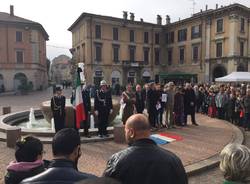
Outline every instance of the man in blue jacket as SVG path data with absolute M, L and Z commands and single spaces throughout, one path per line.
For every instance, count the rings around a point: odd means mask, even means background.
M 78 159 L 79 159 L 81 155 L 80 140 L 80 136 L 76 130 L 70 128 L 66 128 L 61 130 L 57 132 L 53 139 L 52 144 L 52 149 L 54 158 L 51 162 L 48 169 L 40 174 L 22 181 L 21 184 L 29 184 L 33 183 L 40 184 L 52 184 L 56 183 L 65 184 L 69 184 L 85 179 L 95 177 L 94 175 L 79 172 L 77 168 Z

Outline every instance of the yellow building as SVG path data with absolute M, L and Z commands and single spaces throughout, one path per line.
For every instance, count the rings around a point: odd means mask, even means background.
M 206 9 L 195 14 L 191 17 L 186 19 L 171 23 L 169 16 L 166 16 L 166 22 L 163 26 L 161 15 L 157 15 L 156 24 L 148 23 L 144 22 L 142 18 L 140 21 L 135 21 L 135 17 L 132 12 L 129 19 L 127 12 L 123 12 L 123 18 L 117 18 L 86 13 L 83 13 L 72 25 L 68 30 L 72 32 L 72 50 L 77 61 L 85 63 L 86 75 L 87 82 L 98 84 L 101 79 L 105 79 L 112 85 L 116 83 L 125 84 L 129 82 L 136 83 L 142 83 L 152 79 L 162 82 L 166 82 L 172 80 L 176 81 L 207 82 L 212 81 L 217 77 L 223 76 L 234 71 L 249 71 L 250 67 L 250 12 L 249 8 L 239 4 L 235 4 L 227 6 L 213 9 Z

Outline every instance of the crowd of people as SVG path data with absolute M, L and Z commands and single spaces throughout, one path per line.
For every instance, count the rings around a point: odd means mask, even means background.
M 153 81 L 143 86 L 143 90 L 140 85 L 136 85 L 135 92 L 133 92 L 131 84 L 127 84 L 126 91 L 122 93 L 122 102 L 124 105 L 122 119 L 124 123 L 129 116 L 135 113 L 145 113 L 145 108 L 152 128 L 162 128 L 160 127 L 174 128 L 177 126 L 187 126 L 187 116 L 191 114 L 191 120 L 192 124 L 198 126 L 195 117 L 195 113 L 200 113 L 205 114 L 212 118 L 218 117 L 217 118 L 229 121 L 236 125 L 244 127 L 245 130 L 250 130 L 250 86 L 244 84 L 240 86 L 234 85 L 214 85 L 202 84 L 192 85 L 189 83 L 179 86 L 175 86 L 173 82 L 170 82 L 165 85 L 155 84 Z
M 151 126 L 153 130 L 165 127 L 168 128 L 174 128 L 177 126 L 187 126 L 187 116 L 190 115 L 192 124 L 197 126 L 200 125 L 196 122 L 195 113 L 200 113 L 205 114 L 212 118 L 218 117 L 217 118 L 229 121 L 236 125 L 244 127 L 245 130 L 250 130 L 250 86 L 244 84 L 240 86 L 234 85 L 216 85 L 200 84 L 192 85 L 189 83 L 185 83 L 184 85 L 176 86 L 172 81 L 164 85 L 157 84 L 152 81 L 142 86 L 138 84 L 133 86 L 127 83 L 126 90 L 122 92 L 121 99 L 121 111 L 123 124 L 125 124 L 126 120 L 132 115 L 136 113 L 142 113 L 147 115 Z M 112 93 L 107 84 L 104 80 L 100 82 L 100 88 L 95 91 L 94 100 L 94 115 L 96 116 L 98 129 L 98 135 L 101 137 L 109 137 L 107 130 L 109 115 L 113 112 L 112 97 Z M 60 87 L 55 89 L 55 94 L 51 100 L 51 108 L 55 122 L 55 128 L 56 132 L 65 127 L 65 97 L 61 94 L 62 89 Z M 91 95 L 86 85 L 83 85 L 82 90 L 82 98 L 85 109 L 86 119 L 81 125 L 84 130 L 84 134 L 86 137 L 90 137 L 88 130 L 90 126 L 91 102 L 90 104 Z

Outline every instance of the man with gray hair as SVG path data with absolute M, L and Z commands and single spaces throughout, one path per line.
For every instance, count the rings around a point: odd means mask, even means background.
M 149 138 L 150 134 L 150 125 L 148 120 L 146 116 L 142 114 L 136 114 L 129 117 L 125 125 L 125 137 L 127 142 L 130 146 L 126 149 L 112 155 L 107 164 L 107 166 L 104 172 L 104 176 L 109 177 L 116 179 L 120 181 L 124 184 L 167 184 L 188 184 L 187 176 L 181 161 L 175 154 L 160 147 L 156 145 L 154 141 Z
M 222 172 L 226 181 L 225 180 L 224 184 L 242 183 L 246 183 L 250 182 L 250 149 L 243 145 L 237 144 L 228 144 L 221 152 L 220 156 L 221 158 L 220 165 L 220 169 Z

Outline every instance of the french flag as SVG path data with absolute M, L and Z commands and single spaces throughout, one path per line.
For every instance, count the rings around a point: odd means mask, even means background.
M 160 145 L 167 144 L 174 141 L 180 141 L 184 139 L 181 136 L 167 133 L 160 133 L 158 134 L 154 134 L 150 135 L 150 139 L 151 139 L 156 142 L 156 143 Z

